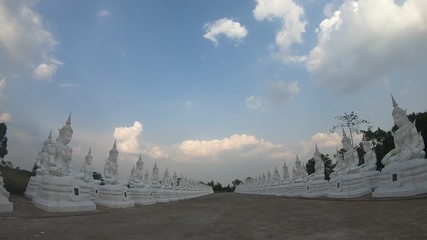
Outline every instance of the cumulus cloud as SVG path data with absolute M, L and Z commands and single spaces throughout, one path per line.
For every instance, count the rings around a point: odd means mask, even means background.
M 239 149 L 246 145 L 258 144 L 259 140 L 257 140 L 255 136 L 243 134 L 239 135 L 240 134 L 235 134 L 230 137 L 219 140 L 187 140 L 181 143 L 178 149 L 183 153 L 190 156 L 205 156 L 214 155 L 220 152 L 230 150 L 234 150 Z
M 12 117 L 11 118 L 11 114 L 7 113 L 0 113 L 0 122 L 8 122 L 10 121 Z
M 270 101 L 275 104 L 281 105 L 285 104 L 289 102 L 296 96 L 300 93 L 300 88 L 299 90 L 298 82 L 295 81 L 291 82 L 278 81 L 271 83 L 267 92 L 267 96 Z
M 209 23 L 205 24 L 204 29 L 205 27 L 206 33 L 202 36 L 205 38 L 212 41 L 215 45 L 216 46 L 218 46 L 218 36 L 223 35 L 230 39 L 234 40 L 238 45 L 242 39 L 245 38 L 248 33 L 247 29 L 242 25 L 240 23 L 227 18 L 223 18 L 211 23 Z
M 318 38 L 317 45 L 310 52 L 307 63 L 307 68 L 319 83 L 340 91 L 350 92 L 355 91 L 371 83 L 384 81 L 387 77 L 387 73 L 394 69 L 403 69 L 408 66 L 419 64 L 425 64 L 427 59 L 427 27 L 427 1 L 421 0 L 408 0 L 401 2 L 390 0 L 379 0 L 375 1 L 363 0 L 356 1 L 346 0 L 331 16 L 323 20 L 316 31 Z
M 113 135 L 116 138 L 118 146 L 117 146 L 119 151 L 125 153 L 129 153 L 136 154 L 141 152 L 140 145 L 140 141 L 139 137 L 143 131 L 143 126 L 140 122 L 136 121 L 135 121 L 134 125 L 130 127 L 119 127 L 115 128 Z
M 147 148 L 145 154 L 152 159 L 167 159 L 169 156 L 168 152 L 164 149 L 158 146 L 153 146 L 155 147 L 151 147 Z
M 263 104 L 261 98 L 254 96 L 249 96 L 251 97 L 247 97 L 245 101 L 246 105 L 247 108 L 250 109 L 255 110 L 261 108 Z
M 32 10 L 32 1 L 16 0 L 7 0 L 5 1 L 0 1 L 0 72 L 7 75 L 18 74 L 29 69 L 34 70 L 33 74 L 36 79 L 41 79 L 52 78 L 56 71 L 58 66 L 60 66 L 59 61 L 54 59 L 53 52 L 58 43 L 53 34 L 46 30 L 43 24 L 42 18 Z
M 43 63 L 36 67 L 33 71 L 33 77 L 37 80 L 46 80 L 50 81 L 55 74 L 58 67 L 63 65 L 63 63 L 57 60 L 53 60 L 49 63 Z
M 290 48 L 295 44 L 301 44 L 303 41 L 302 36 L 305 31 L 305 27 L 306 23 L 305 19 L 304 9 L 292 0 L 256 0 L 257 4 L 255 9 L 253 11 L 254 17 L 259 21 L 267 20 L 270 21 L 277 19 L 282 22 L 282 27 L 276 34 L 275 40 L 277 49 L 273 56 L 284 63 L 297 63 L 304 62 L 307 58 L 304 56 L 299 56 L 292 53 Z

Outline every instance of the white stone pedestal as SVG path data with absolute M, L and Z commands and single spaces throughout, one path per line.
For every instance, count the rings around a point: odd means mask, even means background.
M 155 204 L 156 202 L 153 198 L 152 196 L 151 187 L 143 185 L 135 185 L 130 187 L 130 189 L 132 193 L 132 197 L 135 203 L 135 204 L 144 205 L 148 205 Z
M 125 208 L 134 207 L 135 203 L 132 199 L 131 193 L 129 189 L 127 187 L 120 184 L 111 185 L 105 184 L 107 185 L 100 185 L 95 203 L 98 205 L 111 208 Z
M 354 198 L 369 194 L 371 193 L 371 189 L 367 185 L 364 180 L 362 176 L 359 172 L 353 172 L 355 173 L 350 173 L 333 177 L 329 182 L 329 187 L 327 197 L 332 198 Z
M 302 179 L 298 179 L 293 181 L 292 180 L 290 187 L 290 191 L 289 196 L 292 197 L 298 197 L 303 195 L 306 191 L 307 186 L 306 185 L 306 180 Z
M 0 212 L 12 212 L 13 210 L 13 204 L 10 202 L 9 202 L 8 198 L 4 197 L 6 196 L 0 195 Z
M 302 194 L 302 197 L 309 197 L 307 198 L 314 197 L 323 197 L 327 195 L 328 193 L 329 182 L 328 181 L 324 179 L 324 175 L 323 173 L 318 175 L 312 176 L 306 185 L 306 192 Z
M 287 182 L 282 182 L 282 184 L 278 186 L 278 190 L 276 196 L 289 196 L 290 194 L 290 183 L 289 181 Z
M 361 172 L 363 178 L 368 187 L 373 191 L 378 187 L 378 180 L 380 173 L 379 171 L 373 170 L 371 171 Z
M 154 184 L 151 186 L 152 190 L 152 194 L 153 198 L 156 202 L 157 203 L 164 203 L 169 202 L 169 199 L 165 198 L 165 197 L 162 185 L 158 184 Z
M 40 184 L 42 176 L 40 175 L 35 175 L 37 176 L 32 176 L 29 181 L 25 192 L 24 195 L 28 198 L 32 199 L 35 195 L 38 188 Z
M 427 193 L 427 159 L 414 159 L 401 162 L 396 162 L 386 166 L 381 171 L 378 182 L 378 186 L 372 194 L 373 197 L 404 197 L 417 195 Z
M 61 177 L 46 175 L 48 176 L 42 176 L 40 183 L 35 195 L 32 200 L 33 204 L 37 207 L 43 210 L 51 212 L 69 212 L 88 211 L 92 211 L 96 210 L 96 206 L 94 202 L 90 201 L 87 194 L 81 191 L 81 181 L 75 180 L 69 176 L 65 176 Z
M 0 175 L 0 212 L 9 212 L 13 211 L 13 204 L 10 202 L 9 202 L 8 198 L 10 195 L 3 186 L 4 185 L 3 180 L 3 179 Z

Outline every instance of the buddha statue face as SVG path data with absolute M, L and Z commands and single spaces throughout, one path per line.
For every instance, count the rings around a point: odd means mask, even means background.
M 143 162 L 142 161 L 138 161 L 137 164 L 137 170 L 138 170 L 142 171 L 143 169 Z
M 71 140 L 72 136 L 72 131 L 68 130 L 67 130 L 63 129 L 65 130 L 60 131 L 60 137 L 59 142 L 60 142 L 65 145 L 69 144 Z
M 394 122 L 399 128 L 403 126 L 405 123 L 405 116 L 401 113 L 398 111 L 394 112 L 393 112 L 392 116 L 394 120 Z
M 91 165 L 93 161 L 93 159 L 92 155 L 88 154 L 85 158 L 85 160 L 87 165 Z

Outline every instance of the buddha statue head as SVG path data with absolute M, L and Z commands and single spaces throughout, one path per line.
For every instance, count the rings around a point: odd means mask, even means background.
M 61 142 L 62 144 L 66 145 L 71 141 L 72 133 L 73 135 L 73 130 L 71 126 L 71 112 L 67 120 L 65 125 L 61 128 L 57 130 L 59 130 L 59 135 L 56 140 L 57 142 Z
M 85 164 L 88 165 L 92 165 L 93 160 L 93 156 L 91 154 L 91 148 L 90 148 L 87 155 L 85 157 Z
M 399 128 L 403 126 L 407 123 L 409 122 L 409 120 L 406 114 L 406 111 L 399 107 L 393 96 L 391 96 L 392 100 L 393 106 L 392 116 L 394 120 L 394 122 Z
M 109 156 L 108 159 L 112 161 L 117 162 L 118 158 L 118 152 L 116 144 L 116 139 L 115 141 L 112 148 L 109 152 Z
M 136 163 L 136 169 L 140 171 L 143 171 L 143 166 L 144 164 L 142 160 L 141 153 L 138 160 Z
M 343 131 L 343 135 L 342 142 L 343 148 L 347 151 L 351 149 L 352 147 L 351 140 L 346 134 L 344 130 Z

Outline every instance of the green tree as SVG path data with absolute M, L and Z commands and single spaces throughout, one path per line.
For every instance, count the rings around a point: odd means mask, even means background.
M 232 184 L 235 186 L 237 186 L 243 182 L 239 179 L 236 179 L 232 181 Z
M 391 131 L 385 131 L 379 128 L 373 132 L 371 128 L 367 128 L 369 129 L 361 132 L 364 134 L 364 139 L 371 142 L 372 146 L 372 148 L 375 152 L 377 157 L 377 169 L 380 170 L 385 166 L 381 163 L 381 161 L 385 155 L 395 147 L 394 144 L 394 140 Z
M 306 170 L 308 174 L 309 175 L 315 172 L 315 162 L 314 158 L 311 158 L 311 160 L 310 158 L 306 164 Z
M 0 124 L 0 156 L 2 165 L 6 164 L 5 163 L 4 158 L 8 153 L 7 146 L 7 142 L 8 140 L 6 136 L 7 131 L 7 127 L 5 123 L 3 122 L 1 123 Z
M 321 157 L 324 164 L 324 168 L 325 180 L 329 180 L 330 178 L 330 174 L 334 171 L 335 165 L 334 163 L 333 165 L 331 158 L 330 160 L 329 154 L 321 154 Z M 315 162 L 314 158 L 310 158 L 312 159 L 309 159 L 306 165 L 306 168 L 307 172 L 309 175 L 315 172 Z
M 344 114 L 340 116 L 336 116 L 335 119 L 339 121 L 339 123 L 333 126 L 331 130 L 329 131 L 334 132 L 336 129 L 341 128 L 348 128 L 350 137 L 351 141 L 353 147 L 354 146 L 353 135 L 355 133 L 360 133 L 360 130 L 359 125 L 364 124 L 369 124 L 371 123 L 367 120 L 359 118 L 357 114 L 352 111 L 351 113 L 344 113 Z

